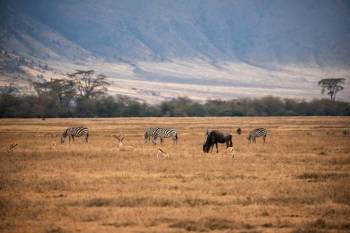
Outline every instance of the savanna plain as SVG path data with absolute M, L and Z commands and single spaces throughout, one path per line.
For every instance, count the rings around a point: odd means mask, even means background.
M 119 118 L 101 119 L 0 119 L 0 232 L 11 232 L 66 233 L 73 232 L 247 232 L 350 232 L 350 135 L 342 135 L 342 129 L 350 126 L 350 117 L 220 117 L 214 118 Z M 226 151 L 224 144 L 219 144 L 219 153 L 203 154 L 202 149 L 206 128 L 222 130 L 233 133 L 234 158 Z M 163 145 L 144 144 L 143 137 L 146 127 L 176 127 L 179 136 L 178 144 L 174 145 L 170 139 L 166 139 Z M 89 144 L 85 143 L 82 138 L 77 138 L 75 142 L 60 144 L 60 136 L 65 128 L 71 126 L 87 126 L 90 131 Z M 268 134 L 265 145 L 259 137 L 256 143 L 249 145 L 247 138 L 248 130 L 258 127 L 267 127 Z M 170 158 L 161 157 L 158 161 L 156 154 L 159 146 L 170 154 Z M 118 147 L 118 142 L 112 135 L 124 135 L 124 147 Z M 238 127 L 243 129 L 242 135 L 235 134 Z M 16 145 L 13 149 L 9 150 L 10 145 Z

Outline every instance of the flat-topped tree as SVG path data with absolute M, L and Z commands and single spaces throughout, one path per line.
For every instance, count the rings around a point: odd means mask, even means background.
M 336 94 L 340 91 L 344 89 L 343 85 L 345 84 L 345 79 L 343 78 L 339 78 L 335 79 L 323 79 L 318 82 L 318 85 L 322 88 L 321 93 L 324 94 L 326 90 L 328 91 L 327 94 L 330 95 L 331 101 L 335 101 Z
M 107 80 L 106 82 L 107 77 L 106 76 L 102 74 L 94 75 L 96 71 L 92 70 L 76 70 L 76 72 L 66 75 L 69 77 L 74 81 L 80 96 L 86 98 L 93 98 L 106 93 L 107 91 L 107 86 L 111 84 Z
M 60 79 L 51 79 L 47 82 L 44 78 L 43 81 L 39 82 L 33 82 L 33 84 L 34 88 L 38 95 L 39 96 L 45 97 L 50 96 L 56 98 L 59 102 L 61 104 L 68 105 L 69 101 L 70 101 L 75 98 L 76 94 L 76 89 L 73 81 L 72 80 Z

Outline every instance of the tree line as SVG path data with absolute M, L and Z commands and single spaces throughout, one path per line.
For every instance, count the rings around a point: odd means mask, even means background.
M 257 99 L 252 99 L 246 98 L 234 100 L 209 100 L 203 103 L 197 102 L 185 97 L 181 97 L 154 105 L 139 102 L 126 96 L 102 96 L 90 99 L 78 98 L 74 104 L 67 104 L 60 102 L 58 98 L 54 98 L 51 96 L 25 96 L 1 93 L 0 96 L 0 117 L 39 117 L 43 118 L 54 117 L 158 117 L 215 116 L 316 116 L 331 115 L 350 116 L 350 103 L 338 101 L 334 102 L 327 99 L 318 99 L 310 101 L 303 101 L 292 99 L 282 99 L 277 97 L 269 96 Z
M 268 96 L 261 98 L 243 98 L 232 100 L 209 100 L 205 102 L 198 102 L 185 97 L 176 98 L 171 100 L 164 101 L 155 105 L 140 102 L 134 99 L 124 96 L 119 95 L 113 96 L 107 95 L 107 87 L 110 85 L 105 76 L 100 74 L 96 74 L 94 70 L 79 70 L 67 75 L 67 79 L 52 79 L 48 81 L 44 79 L 33 83 L 37 95 L 20 95 L 15 86 L 11 84 L 0 88 L 0 117 L 39 117 L 43 118 L 52 117 L 160 117 L 164 116 L 168 117 L 203 116 L 310 116 L 333 115 L 350 115 L 350 103 L 347 102 L 335 101 L 335 93 L 343 89 L 335 87 L 334 83 L 328 80 L 320 81 L 319 85 L 323 88 L 323 93 L 327 88 L 332 99 L 317 99 L 309 101 L 292 99 L 282 99 L 278 97 Z M 336 85 L 343 84 L 338 82 Z

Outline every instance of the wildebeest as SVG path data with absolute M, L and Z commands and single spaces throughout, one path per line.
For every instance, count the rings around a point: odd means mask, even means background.
M 241 135 L 242 131 L 241 127 L 240 129 L 239 127 L 236 131 L 238 135 Z
M 224 133 L 217 130 L 212 130 L 214 131 L 207 132 L 207 137 L 204 144 L 203 145 L 203 151 L 206 153 L 208 153 L 210 149 L 212 150 L 214 146 L 215 143 L 217 151 L 218 154 L 218 143 L 226 143 L 226 148 L 231 147 L 232 147 L 232 135 L 228 133 Z

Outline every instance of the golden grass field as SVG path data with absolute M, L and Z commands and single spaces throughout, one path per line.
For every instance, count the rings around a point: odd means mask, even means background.
M 350 135 L 343 135 L 341 130 L 350 126 L 350 117 L 230 117 L 224 118 L 148 118 L 78 119 L 0 119 L 0 218 L 0 232 L 66 233 L 71 232 L 231 232 L 350 232 Z M 179 140 L 176 146 L 168 138 L 162 147 L 171 154 L 170 159 L 156 160 L 157 146 L 143 143 L 143 134 L 146 128 L 151 126 L 176 127 L 179 134 Z M 235 155 L 233 159 L 226 153 L 224 144 L 219 144 L 219 153 L 202 154 L 202 146 L 206 128 L 223 130 L 232 132 Z M 89 144 L 85 144 L 80 137 L 73 143 L 59 144 L 59 136 L 67 126 L 87 126 L 90 130 Z M 266 127 L 269 131 L 265 146 L 259 137 L 256 144 L 248 145 L 247 131 L 256 127 Z M 116 139 L 111 135 L 123 134 L 126 148 L 118 149 Z M 239 136 L 235 133 L 237 127 L 243 128 L 243 134 Z M 6 151 L 11 144 L 19 144 L 10 152 Z M 52 146 L 52 141 L 57 142 L 57 146 Z

